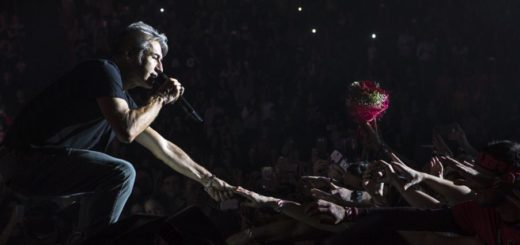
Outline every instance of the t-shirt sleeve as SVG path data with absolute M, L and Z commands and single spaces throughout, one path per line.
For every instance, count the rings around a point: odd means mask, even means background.
M 99 60 L 101 61 L 92 62 L 89 68 L 89 71 L 87 75 L 88 79 L 86 79 L 91 86 L 91 95 L 96 98 L 105 97 L 116 97 L 121 98 L 126 100 L 127 98 L 125 95 L 123 88 L 121 75 L 117 67 L 112 63 L 108 61 Z

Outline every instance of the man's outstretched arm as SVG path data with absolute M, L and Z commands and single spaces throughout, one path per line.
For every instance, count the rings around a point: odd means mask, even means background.
M 216 177 L 210 172 L 202 166 L 198 164 L 193 160 L 179 147 L 173 143 L 167 140 L 154 130 L 148 126 L 135 140 L 149 150 L 159 159 L 174 170 L 200 183 L 207 188 L 204 189 L 217 201 L 229 198 L 231 194 L 230 191 L 233 187 Z

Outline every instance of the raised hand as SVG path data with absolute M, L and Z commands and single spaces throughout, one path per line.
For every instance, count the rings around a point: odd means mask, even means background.
M 432 136 L 433 151 L 438 154 L 440 155 L 444 155 L 453 156 L 453 153 L 450 148 L 449 148 L 440 134 L 434 131 L 433 135 Z
M 440 161 L 438 157 L 432 157 L 432 158 L 428 164 L 428 173 L 434 176 L 436 176 L 440 178 L 444 178 L 444 168 L 441 161 Z
M 393 155 L 393 159 L 392 163 L 396 170 L 397 170 L 401 173 L 409 177 L 410 180 L 403 186 L 404 190 L 406 190 L 409 188 L 422 182 L 424 178 L 424 173 L 423 173 L 412 168 L 408 166 L 404 163 L 394 154 L 391 155 Z
M 383 160 L 380 160 L 375 163 L 379 164 L 382 168 L 383 172 L 383 182 L 388 183 L 392 183 L 398 180 L 398 176 L 391 164 Z
M 439 158 L 442 163 L 458 172 L 464 179 L 455 181 L 453 181 L 457 184 L 461 185 L 465 185 L 472 189 L 477 189 L 485 187 L 490 185 L 494 182 L 495 176 L 488 171 L 471 163 L 464 161 L 461 162 L 451 157 L 445 156 Z

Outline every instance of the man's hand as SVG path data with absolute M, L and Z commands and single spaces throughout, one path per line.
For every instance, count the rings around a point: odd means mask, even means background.
M 204 190 L 216 201 L 223 201 L 231 198 L 233 194 L 233 192 L 232 192 L 236 187 L 230 185 L 224 181 L 216 177 L 212 176 L 211 176 L 206 184 Z
M 154 94 L 152 97 L 154 99 L 158 99 L 162 100 L 163 105 L 169 104 L 174 102 L 177 101 L 184 92 L 184 88 L 180 83 L 179 81 L 173 78 L 168 78 L 169 80 L 164 81 L 155 89 Z
M 250 191 L 239 186 L 233 189 L 233 193 L 242 197 L 246 199 L 249 202 L 246 202 L 242 203 L 243 206 L 250 207 L 258 208 L 263 207 L 273 207 L 271 208 L 277 207 L 277 204 L 281 199 L 276 198 L 272 197 L 264 196 L 255 192 L 251 191 Z

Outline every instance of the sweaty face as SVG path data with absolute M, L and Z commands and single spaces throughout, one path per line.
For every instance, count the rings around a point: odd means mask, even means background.
M 143 82 L 140 87 L 152 88 L 154 81 L 158 74 L 163 71 L 162 62 L 163 55 L 162 54 L 162 50 L 160 45 L 158 41 L 151 41 L 151 47 L 143 56 L 142 61 L 139 67 L 140 71 L 138 75 L 140 80 L 144 81 Z

